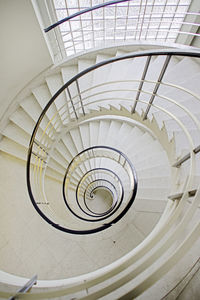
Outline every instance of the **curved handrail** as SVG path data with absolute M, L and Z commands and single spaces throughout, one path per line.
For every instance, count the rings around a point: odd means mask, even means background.
M 158 250 L 156 255 L 159 255 L 164 248 L 164 245 L 170 245 L 170 241 L 172 243 L 173 240 L 175 236 L 176 231 L 175 233 L 174 231 L 172 235 L 171 235 L 169 240 Z M 191 214 L 193 210 L 194 212 L 194 207 L 192 207 L 192 210 L 191 208 L 189 212 L 188 210 L 187 218 L 183 220 L 185 221 L 181 223 L 182 224 L 178 226 L 178 232 L 180 232 L 183 225 L 187 223 L 186 222 Z M 171 220 L 170 219 L 170 227 L 173 219 L 174 221 L 176 216 L 177 218 L 177 214 L 178 210 L 180 214 L 180 209 L 179 209 L 176 211 L 176 214 L 173 214 Z M 167 229 L 169 226 L 165 226 L 168 227 L 165 229 L 163 229 L 165 227 L 162 227 L 161 233 L 160 231 L 159 235 L 161 238 L 162 236 L 162 234 L 166 232 Z M 187 199 L 187 197 L 186 192 L 183 197 L 180 203 L 183 207 L 183 202 Z M 135 258 L 136 257 L 132 258 L 132 262 L 134 262 Z M 123 266 L 124 268 L 127 264 L 127 261 Z M 146 246 L 146 249 L 148 249 L 148 246 Z M 199 57 L 199 54 L 196 56 Z M 118 271 L 120 268 L 119 266 Z M 151 105 L 154 106 L 154 104 Z M 135 274 L 134 271 L 133 274 Z M 137 258 L 137 253 L 136 256 Z M 120 280 L 119 283 L 121 282 Z M 194 55 L 193 57 L 195 57 Z M 183 199 L 184 201 L 182 201 Z M 179 206 L 177 207 L 179 208 Z M 196 200 L 196 197 L 195 198 Z M 156 242 L 156 239 L 155 240 Z
M 86 201 L 86 196 L 87 190 L 85 190 L 84 195 L 84 202 L 85 206 L 88 210 L 89 211 L 95 215 L 101 216 L 106 214 L 113 210 L 117 203 L 117 199 L 114 199 L 114 194 L 112 190 L 107 186 L 103 185 L 99 185 L 92 189 L 92 191 L 90 193 L 90 197 L 93 198 L 93 194 L 96 189 L 101 188 L 107 189 L 112 195 L 113 201 L 112 206 L 104 213 L 98 213 L 91 210 L 88 205 Z M 90 185 L 94 184 L 94 183 L 99 181 L 102 182 L 102 181 L 107 183 L 107 184 L 111 185 L 114 190 L 116 190 L 115 186 L 107 180 L 105 179 L 96 179 L 91 182 Z M 93 216 L 92 214 L 91 216 Z
M 82 71 L 73 77 L 64 84 L 53 96 L 44 108 L 35 126 L 29 146 L 30 147 L 33 143 L 33 139 L 38 128 L 45 114 L 50 106 L 55 100 L 67 87 L 80 78 L 86 74 L 108 64 L 128 59 L 132 58 L 148 56 L 167 55 L 185 56 L 192 57 L 196 57 L 200 58 L 200 52 L 196 51 L 177 50 L 172 49 L 170 50 L 160 50 L 144 51 L 136 52 L 129 54 L 116 57 L 105 60 L 94 65 Z
M 117 57 L 99 63 L 81 72 L 75 76 L 71 79 L 58 90 L 58 91 L 51 99 L 44 109 L 39 118 L 35 126 L 31 139 L 29 147 L 27 163 L 27 183 L 29 194 L 33 203 L 35 202 L 34 199 L 31 188 L 30 181 L 30 162 L 32 149 L 36 133 L 43 118 L 46 112 L 50 106 L 55 100 L 71 83 L 75 81 L 79 78 L 91 71 L 99 68 L 102 66 L 118 61 L 131 58 L 145 56 L 150 55 L 179 55 L 181 56 L 186 55 L 192 57 L 200 57 L 200 53 L 198 52 L 190 52 L 189 55 L 186 51 L 168 50 L 157 50 L 155 51 L 145 52 L 128 54 L 128 55 Z M 37 205 L 34 204 L 34 206 L 39 213 L 37 206 Z M 43 218 L 47 220 L 45 217 Z
M 69 86 L 74 82 L 75 82 L 80 78 L 86 74 L 90 72 L 108 64 L 132 58 L 139 57 L 149 56 L 166 55 L 188 56 L 191 57 L 200 57 L 200 52 L 196 51 L 191 51 L 189 52 L 185 50 L 151 50 L 153 51 L 148 51 L 136 52 L 129 54 L 109 59 L 106 60 L 96 64 L 82 71 L 73 77 L 62 86 L 53 96 L 47 104 L 43 110 L 37 122 L 33 131 L 31 139 L 29 144 L 28 159 L 28 166 L 30 162 L 30 154 L 32 150 L 33 145 L 36 133 L 44 116 L 51 105 L 62 92 Z M 28 171 L 30 170 L 27 170 L 27 177 L 28 175 Z
M 118 175 L 111 170 L 104 168 L 95 168 L 90 170 L 85 173 L 81 179 L 80 179 L 76 189 L 76 200 L 79 207 L 82 210 L 79 203 L 78 198 L 77 192 L 80 184 L 83 179 L 91 172 L 95 171 L 99 171 L 99 170 L 111 172 L 117 178 L 120 183 L 121 189 L 121 193 L 120 200 L 117 206 L 108 214 L 107 215 L 94 220 L 94 219 L 83 218 L 72 210 L 67 201 L 65 193 L 65 186 L 67 177 L 70 169 L 73 164 L 82 154 L 86 153 L 91 150 L 95 150 L 102 149 L 114 151 L 124 158 L 128 165 L 131 170 L 131 174 L 132 178 L 130 181 L 134 183 L 130 198 L 126 206 L 120 214 L 116 217 L 110 221 L 95 229 L 78 231 L 74 230 L 74 233 L 81 234 L 86 234 L 98 232 L 105 229 L 109 227 L 113 224 L 118 222 L 127 212 L 133 203 L 137 192 L 137 178 L 135 169 L 132 164 L 131 162 L 126 155 L 117 149 L 107 146 L 95 146 L 85 149 L 76 155 L 70 163 L 66 171 L 63 182 L 63 197 L 66 205 L 69 211 L 78 218 L 84 221 L 93 222 L 95 222 L 103 220 L 113 215 L 118 209 L 123 201 L 124 193 L 123 185 Z
M 95 168 L 88 171 L 88 172 L 83 175 L 83 176 L 79 181 L 76 188 L 76 201 L 80 209 L 86 213 L 88 216 L 95 217 L 95 216 L 85 212 L 80 205 L 78 198 L 78 190 L 82 180 L 84 180 L 84 177 L 88 175 L 89 173 L 94 172 L 98 173 L 100 171 L 106 171 L 110 173 L 115 176 L 120 184 L 121 190 L 121 199 L 120 199 L 118 207 L 111 213 L 113 214 L 120 206 L 123 200 L 124 194 L 124 190 L 123 185 L 121 180 L 117 174 L 111 170 L 106 168 Z M 96 214 L 100 216 L 106 215 L 105 216 L 105 217 L 96 220 L 94 221 L 99 221 L 111 216 L 111 214 L 108 215 L 109 211 L 108 212 L 100 214 Z M 108 182 L 116 189 L 113 184 L 109 181 L 105 179 L 95 179 L 97 180 L 93 180 L 90 184 L 103 180 L 102 181 Z M 84 203 L 88 210 L 90 210 L 87 205 L 86 203 L 86 199 L 85 198 L 87 189 L 85 189 L 84 196 Z M 112 205 L 112 210 L 114 209 L 116 205 L 115 204 L 113 207 Z M 67 202 L 66 198 L 64 195 L 65 202 Z M 118 200 L 117 199 L 116 203 L 117 205 Z M 89 221 L 91 220 L 86 219 Z M 97 188 L 96 186 L 95 190 Z M 64 187 L 64 182 L 63 185 Z M 78 215 L 77 216 L 78 218 Z
M 99 84 L 84 90 L 81 93 L 83 94 L 94 89 L 108 85 L 119 83 L 139 83 L 142 81 L 140 80 L 123 80 L 119 81 L 114 81 L 108 82 L 101 84 Z M 162 81 L 162 85 L 175 88 L 180 90 L 195 98 L 199 101 L 200 101 L 200 97 L 196 94 L 185 88 L 179 85 L 176 85 Z M 195 116 L 191 114 L 188 110 L 176 101 L 168 97 L 157 94 L 157 96 L 178 106 L 190 115 L 190 116 L 197 125 L 199 122 Z M 105 90 L 102 92 L 94 93 L 91 95 L 87 95 L 87 97 L 82 97 L 82 101 L 84 102 L 91 97 L 103 94 L 105 93 L 109 93 L 114 91 L 110 89 L 109 90 Z M 116 89 L 115 87 L 115 91 L 121 92 L 124 91 L 133 92 L 137 92 L 138 94 L 139 90 L 137 89 Z M 118 100 L 132 101 L 132 99 L 128 98 L 123 98 L 115 97 L 117 101 Z M 62 110 L 65 105 L 64 105 L 60 107 L 58 111 L 49 122 L 50 123 L 56 115 L 57 114 Z M 149 83 L 156 84 L 156 81 L 148 80 L 143 80 L 144 83 Z M 111 101 L 115 99 L 110 97 L 111 98 L 106 97 L 108 98 L 103 99 L 103 101 Z M 142 90 L 140 91 L 144 93 L 144 94 L 148 94 L 151 95 L 152 93 L 148 91 Z M 52 125 L 51 129 L 54 129 L 58 120 L 53 124 Z M 102 101 L 102 99 L 100 100 L 96 100 L 91 103 L 97 103 Z M 75 105 L 79 103 L 79 100 L 78 102 L 73 102 L 74 106 Z M 85 107 L 91 104 L 87 103 L 83 105 L 85 106 Z M 65 121 L 69 119 L 67 118 L 62 120 Z M 72 101 L 74 98 L 73 96 Z
M 90 12 L 97 9 L 112 5 L 117 4 L 122 2 L 126 2 L 131 1 L 133 0 L 114 0 L 110 1 L 93 6 L 94 7 L 87 8 L 71 15 L 51 25 L 45 29 L 43 30 L 46 32 L 47 32 L 58 26 L 63 23 L 73 18 L 81 15 L 85 13 Z
M 124 191 L 123 187 L 122 182 L 118 175 L 111 170 L 104 168 L 95 168 L 88 171 L 88 172 L 83 175 L 83 176 L 79 181 L 77 185 L 76 192 L 76 201 L 80 209 L 83 211 L 82 207 L 81 207 L 79 202 L 78 199 L 77 191 L 81 182 L 85 176 L 87 176 L 90 172 L 105 171 L 112 173 L 112 175 L 116 176 L 119 182 L 122 189 L 121 196 L 118 206 L 112 213 L 113 214 L 118 209 L 122 202 L 123 201 Z M 91 222 L 95 222 L 103 220 L 111 216 L 111 214 L 110 213 L 108 217 L 107 215 L 101 218 L 95 219 L 96 220 L 88 219 L 84 218 L 75 213 L 70 207 L 66 198 L 65 193 L 65 185 L 66 177 L 65 175 L 63 182 L 63 196 L 65 203 L 67 207 L 71 212 L 72 213 L 78 218 L 85 221 Z M 85 213 L 90 216 L 93 217 L 93 216 L 89 214 L 84 211 L 84 213 Z

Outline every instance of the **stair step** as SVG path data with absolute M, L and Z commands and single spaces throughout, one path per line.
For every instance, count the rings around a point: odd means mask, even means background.
M 56 144 L 55 148 L 62 156 L 65 160 L 69 162 L 71 161 L 73 157 L 67 148 L 62 140 L 61 140 Z
M 137 193 L 137 197 L 144 199 L 155 199 L 153 200 L 167 199 L 167 198 L 169 194 L 169 189 L 166 187 L 162 188 L 159 186 L 159 182 L 158 180 L 158 185 L 157 189 L 149 187 L 144 188 L 139 188 Z
M 195 74 L 194 75 L 199 73 L 199 65 L 191 58 L 188 57 L 184 58 L 172 68 L 171 73 L 170 71 L 167 75 L 166 73 L 165 81 L 170 82 L 171 82 L 174 84 L 181 84 L 181 82 L 191 78 L 191 74 Z
M 66 169 L 69 163 L 70 162 L 65 159 L 67 158 L 64 158 L 56 148 L 55 148 L 53 152 L 51 153 L 51 157 L 61 166 L 65 169 Z
M 98 139 L 97 144 L 100 145 L 105 145 L 105 142 L 109 134 L 111 123 L 109 120 L 100 120 L 99 128 Z
M 164 210 L 167 202 L 166 198 L 165 200 L 153 200 L 140 198 L 139 195 L 134 202 L 134 210 L 138 212 L 155 212 L 162 213 Z
M 160 174 L 160 176 L 166 176 L 166 174 L 169 174 L 169 170 L 166 166 L 165 168 L 165 163 L 164 165 L 160 165 L 147 168 L 145 168 L 145 172 L 144 173 L 144 169 L 137 169 L 136 167 L 136 171 L 139 179 L 139 181 L 141 177 L 142 178 L 154 177 L 158 174 Z
M 25 147 L 6 137 L 5 137 L 1 140 L 0 145 L 0 150 L 11 155 L 24 161 L 26 161 L 27 157 L 27 151 Z
M 143 159 L 138 161 L 136 160 L 134 160 L 134 164 L 138 169 L 142 169 L 149 168 L 149 166 L 167 165 L 168 164 L 168 160 L 165 153 L 163 152 L 158 152 L 154 154 L 156 155 L 150 155 L 147 157 L 143 156 L 145 157 Z
M 62 121 L 66 118 L 66 115 L 68 115 L 68 107 L 66 95 L 64 90 L 56 99 L 54 102 L 55 104 L 56 109 Z M 47 77 L 46 78 L 47 85 L 48 87 L 52 97 L 63 85 L 63 82 L 61 74 L 55 74 Z
M 10 120 L 18 126 L 23 130 L 27 132 L 30 135 L 32 135 L 33 130 L 35 126 L 35 122 L 30 118 L 22 108 L 19 108 L 15 113 L 11 115 Z
M 78 79 L 79 87 L 80 87 L 80 91 L 83 91 L 91 87 L 93 79 L 93 72 L 89 72 L 82 77 Z M 96 62 L 92 59 L 79 59 L 78 62 L 78 73 L 79 73 L 84 70 L 94 65 L 95 63 Z M 83 96 L 84 98 L 90 94 L 90 92 L 86 93 L 83 93 Z
M 120 143 L 121 145 L 122 152 L 123 152 L 128 155 L 134 151 L 135 153 L 135 147 L 133 151 L 133 147 L 132 142 L 133 140 L 135 145 L 136 145 L 138 141 L 139 140 L 140 140 L 144 133 L 141 129 L 135 126 L 135 127 L 132 128 L 131 132 L 130 132 L 126 135 L 122 136 Z M 127 149 L 130 144 L 130 140 L 131 142 L 131 146 Z M 132 151 L 131 149 L 132 147 Z
M 98 140 L 99 128 L 100 124 L 99 121 L 94 121 L 89 123 L 90 140 L 90 146 L 96 146 L 98 144 Z
M 62 174 L 64 179 L 65 171 L 66 171 L 64 167 L 63 167 L 56 161 L 52 158 L 50 158 L 48 162 L 48 166 L 53 169 L 58 173 L 59 173 L 61 176 Z
M 156 177 L 144 178 L 140 178 L 139 183 L 138 183 L 140 188 L 146 188 L 144 187 L 150 188 L 148 187 L 157 188 L 159 184 L 160 189 L 162 187 L 169 187 L 171 183 L 171 178 L 168 176 L 162 176 L 164 177 Z M 160 174 L 156 175 L 158 176 Z
M 27 148 L 28 148 L 30 139 L 30 135 L 28 134 L 23 130 L 15 124 L 11 122 L 10 122 L 3 132 L 2 134 L 10 139 L 23 146 Z
M 63 180 L 63 174 L 60 174 L 62 173 L 56 171 L 55 169 L 49 167 L 46 169 L 45 176 L 47 176 L 57 181 L 62 184 Z
M 75 129 L 71 129 L 70 132 L 71 137 L 75 145 L 77 152 L 78 153 L 84 150 L 82 141 L 80 133 L 79 128 L 73 128 Z
M 35 97 L 43 110 L 50 100 L 52 96 L 46 84 L 43 84 L 33 89 L 32 92 Z M 46 113 L 47 118 L 48 116 L 49 122 L 51 119 L 51 123 L 55 124 L 56 122 L 56 127 L 55 129 L 60 127 L 62 124 L 59 116 L 58 115 L 55 103 L 53 103 L 49 108 Z
M 89 128 L 89 124 L 87 123 L 83 123 L 83 125 L 82 123 L 80 127 L 79 125 L 80 134 L 82 138 L 83 148 L 86 149 L 90 147 L 90 143 Z
M 72 157 L 75 157 L 78 153 L 70 134 L 68 133 L 66 134 L 62 137 L 62 140 L 65 145 L 70 153 Z

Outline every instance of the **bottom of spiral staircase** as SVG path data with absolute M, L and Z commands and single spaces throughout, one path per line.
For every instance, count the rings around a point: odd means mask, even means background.
M 53 206 L 57 198 L 61 196 L 63 178 L 69 161 L 84 149 L 89 147 L 106 145 L 119 149 L 129 157 L 135 167 L 138 179 L 138 191 L 133 205 L 124 218 L 103 232 L 89 236 L 67 235 L 63 232 L 59 231 L 45 223 L 33 209 L 31 203 L 27 201 L 28 195 L 25 186 L 25 163 L 27 156 L 28 142 L 36 121 L 42 110 L 51 97 L 59 88 L 59 83 L 62 76 L 65 83 L 68 79 L 69 66 L 63 66 L 59 74 L 54 74 L 46 78 L 44 83 L 32 89 L 31 95 L 21 101 L 19 107 L 10 117 L 9 124 L 2 132 L 3 138 L 0 142 L 0 163 L 1 167 L 0 180 L 2 187 L 2 210 L 0 211 L 1 227 L 0 269 L 11 274 L 29 277 L 36 273 L 41 281 L 35 290 L 46 287 L 57 289 L 57 295 L 64 295 L 63 286 L 68 286 L 72 283 L 62 278 L 69 278 L 76 281 L 78 276 L 82 274 L 88 275 L 89 280 L 82 282 L 79 276 L 82 287 L 80 294 L 75 288 L 70 295 L 70 288 L 61 299 L 83 298 L 92 299 L 162 299 L 176 299 L 187 299 L 188 293 L 184 293 L 185 286 L 190 286 L 190 278 L 198 278 L 198 258 L 199 254 L 197 228 L 192 237 L 188 239 L 183 253 L 179 247 L 184 239 L 199 219 L 199 206 L 197 208 L 193 218 L 183 235 L 175 234 L 169 249 L 167 245 L 160 258 L 156 246 L 165 247 L 165 242 L 159 244 L 159 239 L 154 244 L 155 256 L 150 246 L 144 257 L 130 261 L 131 254 L 139 245 L 143 245 L 145 240 L 150 240 L 152 230 L 159 227 L 160 223 L 169 211 L 167 206 L 177 207 L 183 191 L 184 183 L 189 162 L 185 163 L 183 167 L 177 170 L 170 167 L 176 161 L 175 148 L 179 157 L 188 153 L 188 148 L 184 154 L 182 150 L 187 144 L 183 138 L 182 132 L 176 128 L 169 116 L 165 116 L 165 124 L 160 112 L 156 111 L 152 120 L 143 121 L 137 113 L 130 115 L 131 110 L 125 101 L 125 106 L 118 104 L 111 106 L 105 100 L 103 108 L 95 105 L 85 118 L 80 113 L 78 122 L 72 120 L 76 126 L 71 126 L 64 136 L 60 136 L 60 140 L 51 154 L 45 176 L 45 192 Z M 175 78 L 175 83 L 180 84 L 184 83 L 198 93 L 199 69 L 198 64 L 190 58 L 181 59 L 172 58 L 167 80 Z M 96 69 L 94 76 L 90 78 L 89 84 L 101 84 L 101 78 L 113 78 L 118 80 L 119 73 L 115 72 L 115 67 L 106 66 L 104 73 Z M 139 64 L 135 58 L 132 64 L 121 64 L 121 68 L 124 73 L 129 66 L 130 75 L 142 76 L 137 70 L 146 62 L 144 58 Z M 197 175 L 195 184 L 187 193 L 188 198 L 184 208 L 192 206 L 194 199 L 194 193 L 189 193 L 197 189 L 199 179 Z M 161 61 L 159 57 L 152 61 L 152 69 L 148 79 L 155 80 L 154 75 L 158 74 Z M 59 117 L 59 107 L 53 104 L 52 111 L 48 112 L 44 119 L 42 131 L 55 112 Z M 101 273 L 108 271 L 113 268 L 108 277 L 102 275 L 102 281 L 94 279 L 94 286 L 88 282 Z M 172 93 L 176 100 L 188 104 L 188 95 L 180 97 L 178 93 Z M 78 178 L 74 178 L 69 194 L 73 194 Z M 127 114 L 130 118 L 135 118 L 137 122 L 125 122 L 124 119 Z M 64 201 L 58 205 L 62 215 L 65 208 Z M 75 69 L 81 70 L 81 59 L 76 62 Z M 181 188 L 170 192 L 172 183 Z M 137 120 L 147 126 L 151 130 L 146 130 L 144 126 L 139 126 Z M 107 57 L 100 54 L 97 58 L 96 62 Z M 179 118 L 187 123 L 188 119 L 182 114 Z M 169 263 L 162 262 L 169 253 Z M 195 138 L 197 130 L 192 128 L 191 133 Z M 45 204 L 39 199 L 37 204 L 41 207 Z M 196 115 L 198 106 L 191 106 Z M 190 66 L 194 73 L 191 79 L 189 70 Z M 168 103 L 169 107 L 173 112 L 177 110 Z M 139 102 L 137 111 L 141 112 Z M 179 224 L 179 217 L 174 225 Z M 12 283 L 18 285 L 14 278 Z M 167 92 L 163 86 L 163 94 Z M 145 270 L 145 266 L 150 266 Z M 172 257 L 175 252 L 176 256 Z
M 106 145 L 112 146 L 117 144 L 118 148 L 125 151 L 135 166 L 139 182 L 137 195 L 134 204 L 128 212 L 125 218 L 112 226 L 104 232 L 85 237 L 69 235 L 58 231 L 45 223 L 33 209 L 31 203 L 27 202 L 27 192 L 24 187 L 25 176 L 24 171 L 24 162 L 18 156 L 17 147 L 14 156 L 4 150 L 0 155 L 2 169 L 6 169 L 1 176 L 1 182 L 4 187 L 5 193 L 3 198 L 4 204 L 1 213 L 1 222 L 6 225 L 2 227 L 2 242 L 3 246 L 0 250 L 2 261 L 2 270 L 22 276 L 31 277 L 32 273 L 37 273 L 39 279 L 58 279 L 75 276 L 93 271 L 109 264 L 135 248 L 148 235 L 159 220 L 165 207 L 170 188 L 170 169 L 168 160 L 165 152 L 155 138 L 134 124 L 124 122 L 118 119 L 103 119 L 84 123 L 78 127 L 80 136 L 75 135 L 71 142 L 75 144 L 85 131 L 91 132 L 92 136 L 88 136 L 88 145 L 102 144 L 103 140 Z M 45 179 L 47 199 L 53 202 L 61 192 L 61 183 L 56 179 L 56 175 L 63 175 L 65 170 L 61 168 L 61 154 L 57 154 L 57 159 Z M 103 133 L 106 125 L 108 129 L 106 142 Z M 148 148 L 143 147 L 142 152 L 140 146 L 148 142 Z M 127 141 L 132 137 L 132 142 L 127 149 Z M 64 210 L 64 200 L 60 207 Z M 13 199 L 12 203 L 7 199 Z M 121 145 L 119 140 L 124 141 Z M 69 132 L 72 139 L 73 134 Z M 125 131 L 129 134 L 124 135 Z M 12 259 L 12 263 L 8 263 Z

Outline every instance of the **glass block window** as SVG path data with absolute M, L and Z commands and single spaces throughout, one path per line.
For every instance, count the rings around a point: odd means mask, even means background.
M 79 52 L 96 47 L 100 47 L 117 42 L 138 41 L 144 41 L 175 42 L 180 31 L 188 11 L 191 0 L 132 0 L 115 4 L 82 14 L 60 25 L 59 28 L 67 56 Z M 57 20 L 60 20 L 70 15 L 90 7 L 106 2 L 108 0 L 53 0 Z

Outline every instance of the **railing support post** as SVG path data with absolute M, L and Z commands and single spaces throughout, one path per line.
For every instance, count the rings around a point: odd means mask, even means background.
M 79 85 L 78 80 L 75 81 L 76 83 L 77 88 L 80 101 L 83 114 L 85 117 L 85 113 L 82 99 Z
M 164 64 L 161 71 L 157 82 L 155 86 L 151 97 L 148 105 L 146 110 L 144 114 L 143 120 L 146 120 L 147 118 L 148 113 L 150 109 L 155 97 L 158 90 L 162 81 L 163 77 L 165 73 L 171 58 L 171 55 L 167 55 L 166 59 L 165 60 Z
M 131 113 L 135 113 L 136 106 L 139 99 L 140 95 L 143 85 L 147 72 L 150 62 L 151 58 L 151 56 L 148 56 L 146 62 L 142 76 L 138 90 L 136 97 L 135 102 L 131 111 Z
M 67 89 L 67 90 L 70 101 L 73 109 L 73 111 L 75 115 L 76 119 L 78 119 L 78 117 L 75 109 L 74 104 L 72 100 L 71 94 L 68 86 Z
M 189 159 L 190 159 L 190 153 L 189 153 L 184 156 L 182 158 L 172 165 L 172 167 L 174 167 L 179 168 L 182 164 L 183 163 Z M 194 154 L 198 154 L 196 153 L 200 152 L 200 145 L 196 147 L 193 151 Z
M 8 300 L 15 300 L 17 299 L 19 294 L 21 293 L 25 293 L 24 294 L 29 291 L 32 287 L 33 285 L 37 283 L 37 275 L 34 276 L 21 288 L 17 291 L 15 295 L 11 296 Z

